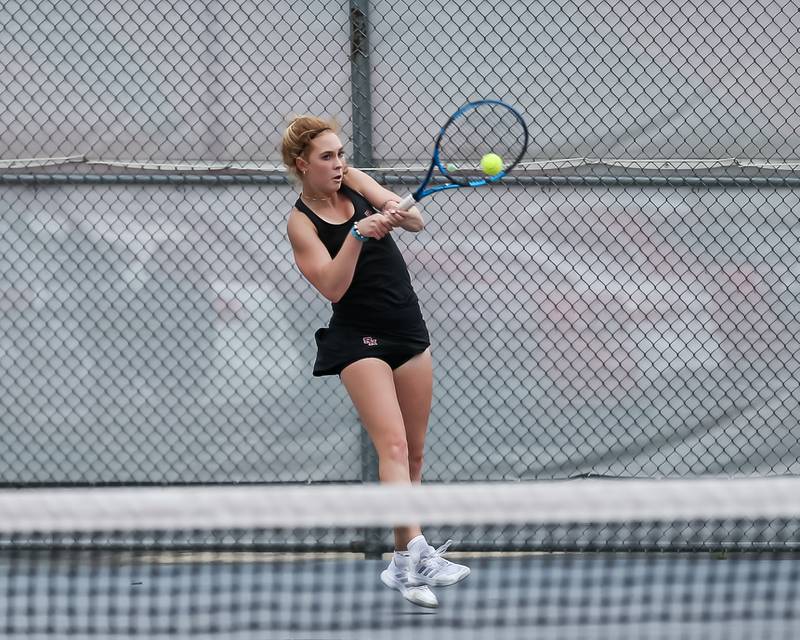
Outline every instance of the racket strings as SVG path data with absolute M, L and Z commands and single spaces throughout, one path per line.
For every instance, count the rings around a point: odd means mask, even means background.
M 490 104 L 471 109 L 456 117 L 447 125 L 439 143 L 439 157 L 442 165 L 453 180 L 458 182 L 484 178 L 485 176 L 480 166 L 481 158 L 490 153 L 497 154 L 502 160 L 504 172 L 518 162 L 526 146 L 525 127 L 513 111 L 500 105 Z

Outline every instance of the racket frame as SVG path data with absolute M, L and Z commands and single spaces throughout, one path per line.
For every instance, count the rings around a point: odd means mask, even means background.
M 406 210 L 425 197 L 437 192 L 464 187 L 478 187 L 497 182 L 507 175 L 519 162 L 527 149 L 529 138 L 528 128 L 520 113 L 512 106 L 502 101 L 493 99 L 486 99 L 467 103 L 452 114 L 441 128 L 437 136 L 431 161 L 426 174 L 419 187 L 414 192 L 403 197 L 398 205 L 398 209 Z M 448 127 L 455 121 L 469 111 L 486 104 L 504 107 L 511 112 L 522 127 L 523 137 L 522 147 L 513 161 L 497 174 L 463 182 L 454 181 L 430 187 L 428 185 L 433 177 L 433 173 L 436 168 L 444 178 L 453 180 L 453 177 L 442 163 L 440 157 L 440 146 Z

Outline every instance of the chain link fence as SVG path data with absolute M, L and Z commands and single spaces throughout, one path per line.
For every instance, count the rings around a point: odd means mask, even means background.
M 336 117 L 354 163 L 401 193 L 415 185 L 443 117 L 469 99 L 497 97 L 517 105 L 529 123 L 534 142 L 516 177 L 503 186 L 436 196 L 423 204 L 428 225 L 421 235 L 397 233 L 430 328 L 437 376 L 425 475 L 429 481 L 567 477 L 579 475 L 649 476 L 800 473 L 798 407 L 800 123 L 800 9 L 790 2 L 587 2 L 360 0 L 337 3 L 50 0 L 10 0 L 0 7 L 0 353 L 2 360 L 0 482 L 7 484 L 347 481 L 370 477 L 371 463 L 358 421 L 337 379 L 312 379 L 313 331 L 327 322 L 330 310 L 294 267 L 284 225 L 296 193 L 281 167 L 277 146 L 290 114 L 309 112 Z

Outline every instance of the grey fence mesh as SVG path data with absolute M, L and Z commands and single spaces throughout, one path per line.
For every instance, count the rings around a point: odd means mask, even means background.
M 440 123 L 471 98 L 496 97 L 522 110 L 533 134 L 528 156 L 514 178 L 502 186 L 436 195 L 423 203 L 428 225 L 421 234 L 398 233 L 432 336 L 436 383 L 425 478 L 432 480 L 763 473 L 798 473 L 799 206 L 800 9 L 792 2 L 589 2 L 353 0 L 349 3 L 9 0 L 0 7 L 0 354 L 2 361 L 0 482 L 7 484 L 325 481 L 358 480 L 375 472 L 357 418 L 337 379 L 312 379 L 313 331 L 327 322 L 330 308 L 295 269 L 284 225 L 296 193 L 279 163 L 278 140 L 291 114 L 310 112 L 336 117 L 354 164 L 402 194 L 418 181 Z

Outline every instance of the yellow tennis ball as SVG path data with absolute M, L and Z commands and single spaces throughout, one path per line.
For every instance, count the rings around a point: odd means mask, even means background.
M 481 158 L 480 165 L 483 172 L 491 177 L 501 172 L 503 165 L 502 158 L 498 155 L 494 153 L 487 153 Z

